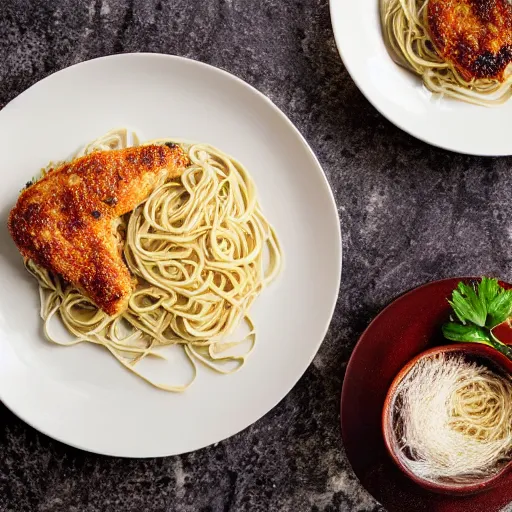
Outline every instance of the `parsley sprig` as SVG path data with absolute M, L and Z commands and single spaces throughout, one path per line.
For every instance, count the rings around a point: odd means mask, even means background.
M 443 336 L 450 340 L 460 342 L 473 342 L 485 344 L 494 348 L 512 360 L 512 347 L 501 342 L 493 333 L 494 328 L 512 316 L 512 290 L 506 290 L 499 284 L 497 279 L 483 277 L 478 284 L 467 284 L 459 281 L 457 288 L 452 292 L 452 298 L 449 302 L 456 317 L 451 317 L 451 321 L 442 325 Z

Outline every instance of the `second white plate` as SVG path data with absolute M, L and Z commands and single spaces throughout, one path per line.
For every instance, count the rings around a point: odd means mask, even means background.
M 330 0 L 331 17 L 336 43 L 345 66 L 359 88 L 371 103 L 389 120 L 408 133 L 430 144 L 453 151 L 467 154 L 489 156 L 512 155 L 512 144 L 508 128 L 512 114 L 512 100 L 500 107 L 489 108 L 477 106 L 446 98 L 433 98 L 431 94 L 423 85 L 422 80 L 395 64 L 389 55 L 383 41 L 379 13 L 379 0 Z

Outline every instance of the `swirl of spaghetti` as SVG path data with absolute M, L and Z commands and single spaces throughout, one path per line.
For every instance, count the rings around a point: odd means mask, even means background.
M 254 325 L 248 314 L 251 305 L 265 286 L 275 279 L 281 267 L 281 250 L 274 230 L 261 212 L 255 186 L 246 169 L 235 159 L 210 145 L 181 143 L 192 163 L 178 180 L 167 182 L 156 188 L 146 201 L 118 222 L 117 229 L 127 265 L 137 280 L 137 286 L 130 298 L 128 309 L 117 317 L 109 317 L 79 291 L 29 260 L 25 266 L 36 278 L 39 284 L 45 336 L 51 341 L 65 346 L 85 342 L 104 346 L 122 365 L 154 386 L 168 391 L 183 392 L 195 379 L 197 361 L 221 373 L 231 373 L 241 368 L 254 347 L 256 336 Z M 157 349 L 170 345 L 181 345 L 192 368 L 193 376 L 189 382 L 179 385 L 157 382 L 138 371 L 137 364 L 147 357 L 163 357 Z M 87 145 L 78 155 L 128 147 L 127 130 L 115 130 Z M 57 315 L 74 338 L 70 341 L 62 341 L 52 334 L 51 324 Z M 240 341 L 225 341 L 238 327 L 243 320 L 249 328 L 248 334 Z M 161 139 L 144 144 L 176 143 L 176 140 Z

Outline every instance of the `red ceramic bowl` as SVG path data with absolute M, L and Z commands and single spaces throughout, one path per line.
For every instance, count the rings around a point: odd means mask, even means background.
M 345 453 L 362 485 L 390 512 L 500 512 L 512 502 L 512 471 L 506 474 L 495 486 L 475 495 L 459 496 L 442 494 L 425 489 L 406 476 L 394 463 L 386 448 L 382 431 L 382 412 L 387 393 L 395 377 L 406 364 L 427 349 L 447 344 L 440 331 L 442 324 L 449 319 L 450 307 L 447 301 L 458 282 L 465 278 L 452 278 L 427 284 L 402 295 L 386 308 L 375 318 L 362 335 L 353 352 L 345 372 L 341 401 L 341 427 Z
M 512 372 L 512 361 L 499 352 L 485 345 L 469 343 L 459 343 L 430 349 L 418 355 L 405 365 L 395 378 L 388 391 L 384 404 L 382 415 L 382 430 L 385 444 L 388 452 L 395 463 L 405 475 L 417 484 L 430 491 L 449 494 L 462 495 L 475 494 L 497 485 L 512 468 L 512 461 L 503 467 L 501 471 L 489 478 L 478 480 L 470 484 L 457 484 L 437 483 L 417 477 L 401 460 L 398 456 L 396 442 L 393 435 L 392 412 L 392 407 L 398 386 L 418 362 L 422 359 L 440 353 L 459 353 L 482 360 L 483 363 L 500 370 L 507 374 Z

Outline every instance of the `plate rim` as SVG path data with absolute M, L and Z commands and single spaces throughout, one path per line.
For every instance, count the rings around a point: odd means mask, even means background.
M 220 75 L 248 89 L 266 103 L 268 107 L 282 119 L 291 132 L 297 136 L 299 141 L 312 158 L 324 189 L 327 194 L 330 212 L 336 218 L 334 235 L 336 239 L 336 252 L 335 257 L 338 262 L 336 273 L 333 277 L 336 285 L 334 293 L 328 299 L 331 304 L 329 311 L 329 320 L 322 330 L 322 334 L 312 348 L 311 353 L 300 372 L 293 378 L 291 383 L 280 397 L 272 401 L 266 412 L 251 423 L 241 428 L 231 432 L 227 436 L 202 444 L 192 450 L 180 451 L 159 450 L 159 454 L 148 450 L 138 450 L 136 455 L 128 446 L 122 454 L 115 450 L 97 450 L 69 440 L 64 436 L 58 433 L 48 432 L 46 428 L 41 428 L 23 414 L 19 414 L 15 404 L 5 401 L 0 387 L 0 402 L 13 414 L 25 423 L 47 437 L 64 444 L 91 453 L 112 457 L 143 459 L 182 455 L 204 449 L 226 440 L 244 431 L 261 420 L 286 398 L 308 369 L 316 356 L 330 328 L 340 292 L 343 258 L 341 219 L 333 191 L 326 174 L 317 156 L 301 132 L 281 109 L 269 98 L 253 86 L 237 76 L 225 70 L 192 58 L 155 52 L 130 52 L 102 56 L 82 61 L 56 71 L 35 82 L 7 103 L 0 111 L 0 123 L 2 119 L 2 113 L 16 107 L 30 90 L 60 73 L 66 73 L 79 66 L 86 66 L 90 63 L 102 60 L 145 59 L 149 58 L 170 61 L 186 62 Z M 141 456 L 140 451 L 145 452 Z
M 335 21 L 339 18 L 335 13 L 335 3 L 342 4 L 345 0 L 329 0 L 329 10 L 331 21 L 331 25 L 337 50 L 340 57 L 349 75 L 359 90 L 370 104 L 386 119 L 402 131 L 424 143 L 444 150 L 463 155 L 485 157 L 504 157 L 512 155 L 512 148 L 508 151 L 497 151 L 473 152 L 455 145 L 451 146 L 435 139 L 424 135 L 422 132 L 410 127 L 396 119 L 393 113 L 384 108 L 377 102 L 369 91 L 369 88 L 360 80 L 354 71 L 351 62 L 343 48 L 342 39 L 342 31 L 339 22 Z M 373 0 L 377 3 L 380 0 Z

